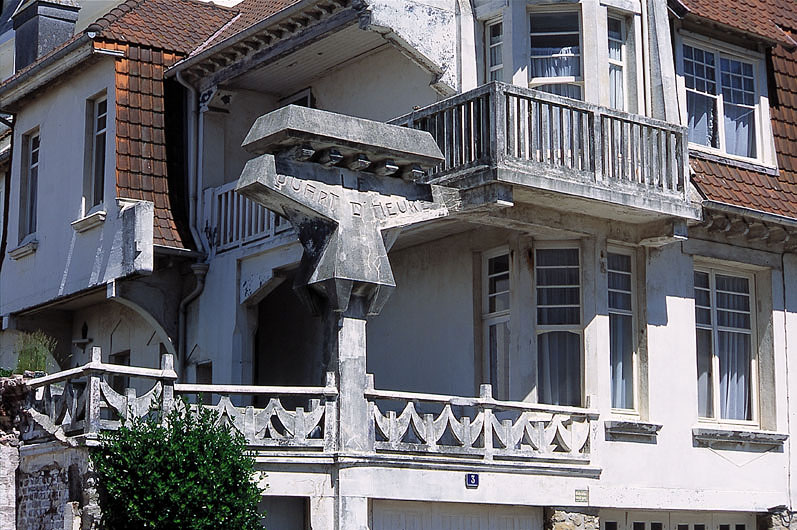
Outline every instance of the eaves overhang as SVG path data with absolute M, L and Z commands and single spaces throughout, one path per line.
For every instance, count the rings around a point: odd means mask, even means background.
M 193 82 L 200 78 L 211 76 L 218 78 L 238 75 L 246 70 L 246 65 L 240 64 L 245 61 L 252 66 L 257 65 L 260 54 L 315 27 L 315 33 L 327 33 L 323 29 L 333 29 L 334 25 L 344 19 L 349 23 L 358 19 L 365 4 L 360 0 L 302 0 L 268 17 L 248 28 L 204 49 L 204 44 L 196 49 L 201 50 L 180 61 L 166 71 L 165 76 L 169 77 L 180 73 Z M 218 35 L 213 35 L 207 41 L 211 42 Z
M 735 205 L 713 200 L 704 200 L 701 205 L 706 210 L 716 212 L 736 215 L 750 219 L 788 228 L 797 229 L 797 219 L 790 217 Z
M 117 55 L 109 50 L 98 49 L 93 46 L 93 39 L 83 33 L 67 45 L 45 57 L 27 69 L 11 78 L 0 86 L 0 111 L 12 113 L 17 112 L 21 101 L 38 90 L 43 88 L 88 60 L 104 55 Z

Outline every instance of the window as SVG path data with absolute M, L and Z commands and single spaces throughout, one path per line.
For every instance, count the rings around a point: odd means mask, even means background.
M 610 252 L 607 257 L 608 271 L 608 303 L 610 342 L 611 384 L 612 407 L 616 409 L 635 409 L 635 378 L 634 316 L 632 261 L 631 255 Z
M 759 61 L 729 54 L 705 46 L 684 43 L 681 48 L 683 77 L 686 90 L 686 106 L 690 142 L 717 149 L 729 154 L 749 158 L 757 158 L 760 151 L 757 144 L 758 104 L 756 76 L 756 66 Z
M 701 418 L 742 421 L 756 421 L 756 362 L 753 346 L 754 315 L 752 311 L 753 290 L 754 282 L 752 276 L 712 269 L 694 271 L 694 291 L 696 314 L 698 393 L 698 413 Z
M 575 11 L 565 11 L 561 12 L 535 12 L 530 15 L 530 87 L 574 99 L 582 99 L 582 87 L 583 83 L 581 63 L 581 39 L 579 13 Z
M 503 81 L 503 27 L 501 21 L 486 24 L 487 54 L 487 78 L 488 82 L 497 81 Z
M 581 289 L 579 248 L 538 248 L 535 252 L 535 262 L 538 384 L 538 400 L 542 403 L 558 405 L 581 406 Z
M 21 168 L 19 238 L 21 242 L 27 236 L 36 232 L 37 226 L 37 210 L 38 178 L 40 159 L 40 138 L 39 131 L 35 130 L 22 136 L 22 164 Z
M 87 102 L 88 112 L 88 125 L 89 139 L 91 148 L 87 152 L 87 162 L 86 167 L 87 177 L 85 198 L 87 210 L 103 203 L 104 199 L 106 142 L 107 120 L 107 98 L 103 96 Z
M 506 385 L 502 384 L 501 380 L 506 374 L 506 370 L 499 370 L 499 366 L 508 361 L 509 356 L 510 332 L 510 265 L 509 254 L 505 249 L 485 254 L 483 264 L 483 271 L 484 279 L 482 283 L 484 291 L 482 319 L 484 352 L 489 373 L 489 381 L 493 386 L 495 396 L 505 398 Z
M 610 89 L 609 97 L 610 101 L 610 107 L 619 110 L 625 110 L 625 88 L 624 78 L 626 69 L 625 66 L 625 53 L 626 29 L 624 20 L 616 17 L 609 16 L 607 20 L 608 40 L 609 73 Z

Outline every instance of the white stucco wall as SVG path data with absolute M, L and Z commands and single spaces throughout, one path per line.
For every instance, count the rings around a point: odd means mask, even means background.
M 0 312 L 4 315 L 105 283 L 131 271 L 128 266 L 135 260 L 135 267 L 152 268 L 152 219 L 139 218 L 132 228 L 125 229 L 116 200 L 115 149 L 114 59 L 105 59 L 86 68 L 79 77 L 74 77 L 33 99 L 16 117 L 10 203 L 13 208 L 9 215 L 8 250 L 13 250 L 21 243 L 19 225 L 20 183 L 22 136 L 37 128 L 40 136 L 36 239 L 39 246 L 35 253 L 16 260 L 6 255 L 0 277 Z M 84 215 L 83 200 L 84 163 L 87 100 L 104 92 L 108 95 L 108 112 L 106 137 L 104 207 L 108 218 L 100 225 L 79 234 L 70 224 Z M 132 238 L 141 237 L 138 248 L 130 254 Z

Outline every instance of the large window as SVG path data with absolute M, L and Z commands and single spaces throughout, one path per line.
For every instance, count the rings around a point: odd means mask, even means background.
M 482 314 L 484 351 L 487 362 L 489 381 L 493 386 L 495 397 L 506 398 L 506 386 L 502 380 L 507 374 L 503 368 L 509 357 L 510 331 L 510 265 L 509 254 L 505 249 L 485 254 L 483 262 L 483 310 Z
M 580 253 L 578 248 L 537 248 L 535 253 L 538 389 L 539 402 L 557 405 L 581 406 L 581 362 L 582 354 Z
M 717 149 L 729 154 L 749 158 L 756 158 L 760 155 L 757 143 L 758 103 L 756 80 L 756 68 L 758 61 L 750 58 L 728 54 L 701 44 L 685 43 L 681 45 L 682 69 L 686 91 L 686 104 L 690 142 Z
M 20 199 L 19 238 L 21 242 L 26 236 L 36 233 L 37 223 L 38 178 L 40 159 L 40 135 L 37 129 L 22 136 L 22 155 Z
M 87 210 L 103 203 L 104 199 L 106 140 L 108 103 L 106 96 L 87 101 L 88 113 L 88 130 L 91 149 L 87 153 L 87 171 L 86 206 Z
M 581 59 L 582 54 L 579 11 L 562 11 L 560 12 L 535 12 L 530 15 L 530 78 L 529 83 L 531 87 L 551 93 L 576 99 L 583 99 L 583 83 Z
M 633 281 L 632 270 L 632 256 L 628 254 L 615 253 L 609 252 L 608 257 L 608 300 L 610 343 L 611 385 L 612 407 L 616 409 L 635 409 L 635 369 L 634 326 Z
M 753 276 L 712 269 L 699 269 L 694 271 L 694 291 L 696 311 L 697 341 L 698 410 L 699 417 L 723 420 L 756 421 L 756 362 L 753 346 L 754 315 L 753 310 Z

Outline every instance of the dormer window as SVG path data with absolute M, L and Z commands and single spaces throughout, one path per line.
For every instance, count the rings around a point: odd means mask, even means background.
M 535 12 L 530 15 L 530 74 L 529 87 L 575 99 L 583 99 L 583 82 L 581 60 L 582 52 L 579 13 L 575 11 L 544 12 Z
M 767 105 L 761 103 L 762 95 L 766 94 L 763 59 L 759 54 L 717 45 L 714 41 L 684 39 L 678 48 L 680 72 L 683 80 L 686 120 L 690 143 L 693 148 L 715 150 L 730 156 L 765 161 L 762 139 L 769 130 Z

